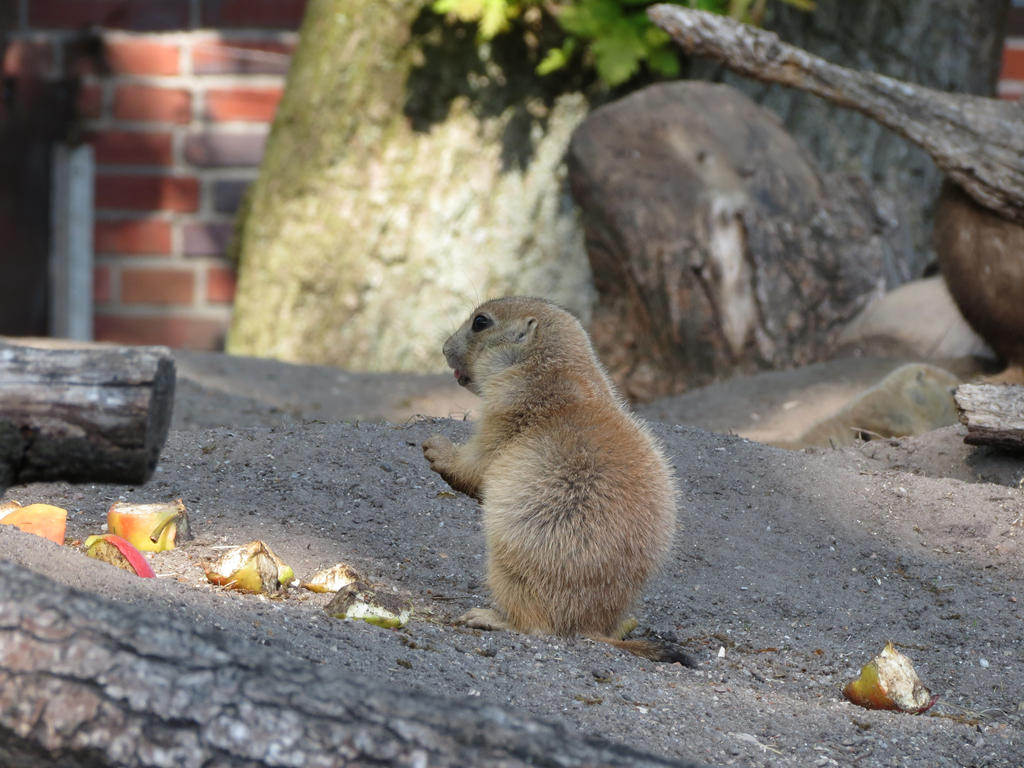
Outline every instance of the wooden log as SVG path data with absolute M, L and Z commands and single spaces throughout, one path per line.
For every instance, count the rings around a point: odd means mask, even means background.
M 855 109 L 923 148 L 949 177 L 982 205 L 1010 219 L 1024 222 L 1024 109 L 1010 102 L 964 94 L 947 93 L 870 72 L 861 72 L 834 65 L 799 48 L 782 42 L 776 34 L 755 28 L 718 15 L 667 5 L 656 5 L 647 10 L 651 20 L 668 32 L 687 53 L 715 58 L 742 75 L 807 91 L 841 106 Z
M 1024 385 L 966 384 L 961 384 L 954 393 L 961 423 L 966 424 L 968 432 L 963 442 L 973 445 L 984 445 L 1024 452 Z
M 537 720 L 480 700 L 453 700 L 362 679 L 347 669 L 315 664 L 197 624 L 169 622 L 166 617 L 66 588 L 9 562 L 0 563 L 0 766 L 146 766 L 154 768 L 297 766 L 502 766 L 506 768 L 573 765 L 698 768 L 692 763 L 661 758 L 597 738 L 571 734 L 561 726 Z
M 154 469 L 168 432 L 173 404 L 175 369 L 170 351 L 164 347 L 117 347 L 95 346 L 81 348 L 43 349 L 0 342 L 0 489 L 16 483 L 50 479 L 103 482 L 144 483 Z

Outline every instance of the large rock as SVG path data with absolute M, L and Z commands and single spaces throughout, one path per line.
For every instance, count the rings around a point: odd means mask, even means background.
M 570 182 L 583 217 L 587 249 L 599 297 L 590 324 L 595 347 L 626 395 L 639 401 L 679 392 L 729 374 L 808 363 L 826 356 L 842 326 L 883 290 L 883 267 L 889 250 L 904 234 L 863 184 L 844 177 L 823 178 L 807 155 L 780 126 L 779 119 L 730 87 L 693 81 L 652 86 L 593 112 L 575 132 L 569 151 Z
M 837 340 L 842 352 L 853 355 L 887 355 L 942 362 L 946 366 L 952 361 L 960 374 L 966 376 L 981 372 L 983 363 L 994 358 L 993 352 L 971 328 L 960 313 L 942 277 L 934 276 L 906 283 L 887 293 L 864 309 L 842 332 Z M 976 369 L 969 368 L 971 359 L 978 361 Z

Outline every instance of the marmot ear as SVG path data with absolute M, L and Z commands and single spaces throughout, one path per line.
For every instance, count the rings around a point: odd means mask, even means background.
M 522 322 L 515 335 L 514 339 L 515 343 L 525 343 L 531 339 L 535 331 L 537 323 L 536 319 L 533 317 L 528 317 Z

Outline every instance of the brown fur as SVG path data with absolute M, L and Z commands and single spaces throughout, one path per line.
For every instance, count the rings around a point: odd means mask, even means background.
M 1001 383 L 1024 383 L 1024 224 L 1007 220 L 975 202 L 953 183 L 948 181 L 944 184 L 936 213 L 934 242 L 942 274 L 951 293 L 965 319 L 1005 362 L 1009 368 L 994 381 Z
M 476 432 L 465 445 L 456 446 L 443 436 L 433 436 L 424 443 L 424 453 L 432 468 L 454 488 L 481 500 L 488 555 L 488 584 L 499 611 L 476 609 L 462 618 L 472 626 L 568 636 L 582 633 L 652 659 L 670 660 L 663 642 L 617 639 L 623 617 L 667 554 L 675 527 L 675 486 L 669 467 L 648 431 L 625 409 L 595 355 L 584 329 L 570 314 L 545 300 L 514 297 L 485 302 L 444 344 L 444 354 L 460 383 L 484 399 Z M 474 318 L 484 317 L 490 326 L 474 331 Z M 682 655 L 671 660 L 690 661 Z

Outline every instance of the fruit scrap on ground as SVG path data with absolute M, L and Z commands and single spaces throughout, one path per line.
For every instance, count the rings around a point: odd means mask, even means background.
M 374 591 L 362 583 L 354 582 L 342 588 L 325 608 L 325 612 L 335 618 L 344 619 L 359 619 L 378 626 L 393 629 L 404 627 L 411 617 L 411 607 L 408 602 L 391 593 Z
M 331 592 L 337 592 L 350 584 L 361 580 L 357 572 L 345 563 L 339 563 L 331 567 L 320 571 L 302 584 L 307 589 L 318 593 Z
M 65 536 L 67 516 L 67 510 L 56 506 L 40 503 L 22 506 L 16 501 L 0 502 L 0 524 L 10 524 L 23 531 L 43 537 L 59 545 L 63 545 Z
M 891 643 L 887 643 L 882 652 L 862 668 L 860 676 L 846 685 L 843 691 L 845 697 L 853 703 L 866 708 L 895 710 L 913 714 L 923 713 L 933 706 L 937 699 L 924 685 L 915 671 L 910 659 L 896 650 Z
M 263 541 L 255 540 L 245 545 L 231 549 L 214 563 L 206 567 L 206 575 L 209 581 L 218 585 L 245 592 L 270 594 L 278 592 L 294 579 L 294 570 L 284 563 Z
M 138 576 L 148 578 L 155 577 L 153 570 L 143 555 L 127 541 L 119 536 L 110 533 L 101 535 L 94 535 L 87 538 L 85 542 L 86 555 L 134 573 Z
M 188 514 L 181 498 L 171 502 L 140 504 L 121 502 L 115 502 L 108 510 L 107 522 L 109 531 L 124 538 L 141 551 L 161 551 L 174 549 L 177 543 L 191 538 Z

